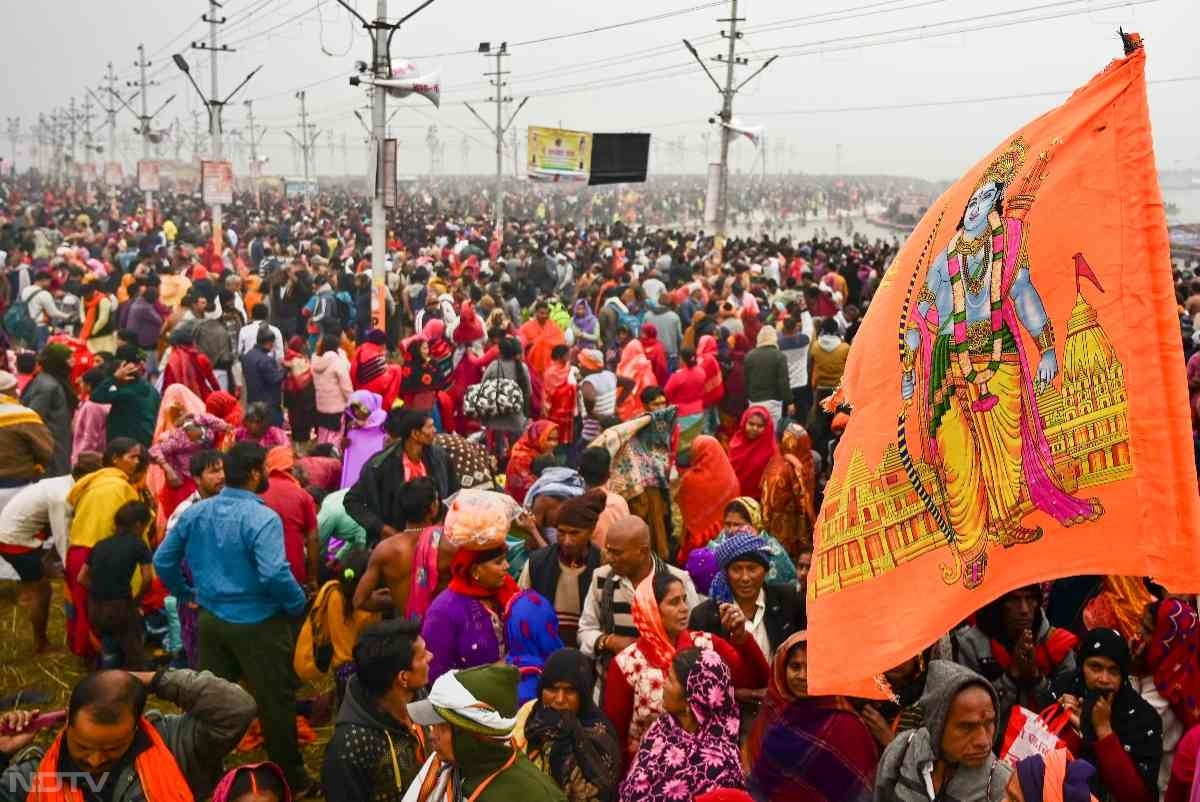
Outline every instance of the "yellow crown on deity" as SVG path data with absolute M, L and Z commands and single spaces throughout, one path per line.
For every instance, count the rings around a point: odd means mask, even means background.
M 989 165 L 976 186 L 976 189 L 986 183 L 1008 184 L 1024 163 L 1028 148 L 1022 137 L 1018 135 Z

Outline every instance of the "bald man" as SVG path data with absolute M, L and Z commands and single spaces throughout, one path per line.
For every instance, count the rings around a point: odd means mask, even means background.
M 649 526 L 640 518 L 631 514 L 616 520 L 609 529 L 604 549 L 605 564 L 595 570 L 579 623 L 578 637 L 580 650 L 596 659 L 600 677 L 604 677 L 607 661 L 637 639 L 638 633 L 632 618 L 632 601 L 637 584 L 653 573 L 669 572 L 684 584 L 689 609 L 697 607 L 699 600 L 691 579 L 685 571 L 665 563 L 651 551 Z

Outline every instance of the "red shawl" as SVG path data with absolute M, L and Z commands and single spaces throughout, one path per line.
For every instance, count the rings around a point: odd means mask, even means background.
M 189 345 L 177 344 L 171 347 L 171 354 L 163 375 L 163 387 L 165 388 L 177 383 L 185 386 L 202 400 L 206 400 L 210 394 L 220 389 L 207 356 Z
M 669 376 L 666 352 L 664 346 L 657 338 L 657 328 L 652 324 L 646 323 L 641 326 L 639 336 L 645 355 L 650 362 L 659 387 L 665 386 Z
M 740 480 L 741 495 L 760 500 L 762 492 L 762 480 L 765 469 L 778 450 L 775 438 L 775 423 L 769 411 L 764 407 L 755 405 L 748 408 L 742 415 L 738 429 L 731 439 L 729 449 L 729 460 Z M 764 420 L 764 429 L 760 436 L 753 440 L 749 439 L 746 432 L 747 422 L 756 414 Z
M 739 480 L 719 442 L 711 436 L 701 435 L 694 439 L 691 449 L 691 466 L 683 475 L 676 498 L 680 511 L 685 532 L 677 563 L 683 565 L 692 549 L 705 546 L 721 529 L 725 506 L 739 495 Z
M 1200 630 L 1196 612 L 1191 606 L 1176 598 L 1168 598 L 1161 602 L 1156 615 L 1154 629 L 1149 641 L 1145 657 L 1145 665 L 1153 674 L 1156 689 L 1166 699 L 1187 730 L 1200 722 L 1200 677 L 1197 673 L 1198 648 L 1200 644 Z

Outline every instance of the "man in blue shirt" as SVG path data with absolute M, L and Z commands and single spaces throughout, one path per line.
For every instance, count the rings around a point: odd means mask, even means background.
M 200 607 L 198 631 L 200 667 L 230 681 L 244 680 L 257 704 L 268 756 L 285 770 L 289 786 L 302 792 L 313 784 L 303 765 L 295 725 L 295 690 L 292 669 L 294 642 L 292 620 L 305 612 L 306 596 L 292 575 L 285 554 L 282 520 L 256 495 L 267 487 L 266 450 L 254 443 L 236 443 L 225 456 L 226 488 L 217 495 L 194 504 L 181 515 L 155 554 L 154 567 L 167 588 L 183 603 L 195 603 Z M 190 587 L 186 581 L 181 567 L 185 559 L 194 579 Z

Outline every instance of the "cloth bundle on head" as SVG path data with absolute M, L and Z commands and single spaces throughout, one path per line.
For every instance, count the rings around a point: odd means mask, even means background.
M 1059 748 L 1044 757 L 1040 755 L 1030 755 L 1016 764 L 1016 772 L 1025 802 L 1094 802 L 1090 787 L 1091 778 L 1097 772 L 1091 763 L 1083 760 L 1072 760 L 1067 749 Z
M 756 340 L 756 347 L 763 347 L 778 346 L 778 331 L 770 325 L 759 330 Z
M 734 601 L 726 572 L 729 566 L 735 561 L 746 560 L 758 563 L 766 569 L 770 568 L 770 554 L 766 540 L 748 527 L 739 534 L 735 534 L 729 537 L 713 551 L 720 570 L 713 579 L 708 596 L 719 603 L 728 603 Z
M 595 349 L 585 349 L 579 353 L 578 359 L 580 366 L 588 370 L 599 370 L 603 369 L 604 363 L 603 353 Z
M 559 527 L 567 526 L 578 530 L 590 530 L 594 528 L 605 508 L 607 501 L 605 493 L 601 490 L 593 490 L 569 499 L 559 507 L 556 520 Z
M 521 513 L 521 506 L 508 495 L 492 491 L 468 489 L 455 494 L 449 504 L 443 528 L 443 535 L 450 546 L 457 549 L 484 550 L 503 547 L 510 525 Z

